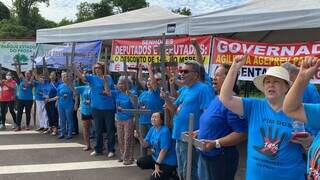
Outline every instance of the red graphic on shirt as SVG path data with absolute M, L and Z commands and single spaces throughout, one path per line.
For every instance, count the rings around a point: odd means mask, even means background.
M 310 166 L 307 179 L 310 180 L 317 180 L 319 179 L 320 171 L 320 164 L 318 164 L 318 162 L 320 158 L 320 147 L 317 147 L 315 151 L 312 156 L 313 157 L 309 157 L 309 161 L 310 165 L 309 163 Z
M 280 140 L 279 137 L 279 129 L 276 129 L 274 137 L 272 131 L 272 127 L 269 127 L 268 137 L 267 137 L 264 129 L 262 128 L 260 128 L 260 133 L 264 141 L 264 144 L 260 146 L 254 146 L 254 149 L 266 156 L 270 158 L 276 158 L 278 154 L 278 152 L 280 148 L 281 143 L 282 143 L 286 136 L 286 134 L 282 133 Z

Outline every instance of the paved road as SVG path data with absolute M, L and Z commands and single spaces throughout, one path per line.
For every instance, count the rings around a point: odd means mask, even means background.
M 151 170 L 142 170 L 134 165 L 130 166 L 125 166 L 118 162 L 116 158 L 109 159 L 105 156 L 90 157 L 90 152 L 82 152 L 82 139 L 81 134 L 70 140 L 59 140 L 57 137 L 45 134 L 40 134 L 34 130 L 15 132 L 11 131 L 11 127 L 9 124 L 6 131 L 0 131 L 0 180 L 43 180 L 47 179 L 54 180 L 56 179 L 71 180 L 142 180 L 147 179 L 151 173 Z M 245 149 L 245 144 L 240 147 L 241 160 L 237 175 L 237 180 L 244 179 Z M 138 158 L 138 144 L 136 144 L 135 151 L 135 157 Z
M 134 165 L 132 166 L 125 166 L 120 163 L 118 163 L 116 158 L 109 159 L 105 156 L 101 156 L 93 157 L 89 156 L 90 152 L 86 152 L 82 151 L 81 137 L 79 136 L 71 140 L 58 140 L 55 136 L 40 134 L 34 131 L 12 132 L 9 125 L 6 131 L 0 131 L 0 180 L 42 180 L 46 179 L 81 180 L 121 180 L 125 179 L 132 180 L 139 180 L 148 179 L 148 175 L 152 172 L 149 170 L 141 170 Z

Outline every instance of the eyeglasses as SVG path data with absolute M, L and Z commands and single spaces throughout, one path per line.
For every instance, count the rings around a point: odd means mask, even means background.
M 94 69 L 101 69 L 103 68 L 99 66 L 95 66 L 97 67 L 94 67 Z
M 187 74 L 191 72 L 196 72 L 194 71 L 193 71 L 185 69 L 182 69 L 178 71 L 180 72 L 178 73 L 183 74 L 181 73 Z

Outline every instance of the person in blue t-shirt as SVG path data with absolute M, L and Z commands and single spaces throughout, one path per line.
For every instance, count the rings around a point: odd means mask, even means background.
M 35 73 L 37 72 L 33 72 L 36 80 L 33 81 L 33 82 L 35 89 L 35 95 L 36 107 L 36 111 L 37 117 L 39 121 L 39 127 L 36 131 L 40 131 L 46 134 L 50 132 L 48 122 L 48 117 L 47 112 L 45 108 L 45 99 L 48 98 L 47 96 L 49 89 L 49 84 L 47 80 L 46 81 L 44 75 L 39 75 Z
M 117 110 L 116 113 L 116 123 L 118 139 L 118 145 L 120 152 L 119 162 L 123 162 L 124 165 L 129 165 L 133 163 L 134 161 L 133 156 L 134 142 L 133 134 L 134 136 L 134 128 L 133 115 L 130 113 L 120 111 L 123 109 L 132 109 L 134 108 L 134 104 L 136 97 L 131 94 L 129 90 L 131 86 L 131 81 L 124 76 L 120 76 L 117 85 L 117 89 L 112 91 L 112 96 L 115 98 Z
M 58 118 L 59 120 L 58 112 L 57 108 L 55 104 L 56 104 L 55 98 L 57 94 L 57 92 L 58 86 L 62 83 L 57 79 L 55 71 L 52 71 L 49 76 L 49 85 L 45 100 L 46 104 L 45 107 L 47 112 L 49 125 L 51 132 L 52 132 L 51 135 L 56 136 L 58 132 Z
M 320 96 L 317 89 L 314 84 L 312 84 L 309 82 L 306 87 L 303 94 L 303 103 L 320 103 Z M 288 62 L 281 64 L 281 66 L 287 69 L 289 73 L 290 77 L 290 79 L 293 83 L 295 81 L 299 72 L 299 70 L 295 65 L 290 63 L 291 62 Z M 320 129 L 316 129 L 309 127 L 307 126 L 309 125 L 305 125 L 305 129 L 306 129 L 308 133 L 309 131 L 311 135 L 316 136 Z
M 288 179 L 303 180 L 305 172 L 306 164 L 303 158 L 304 149 L 299 144 L 291 142 L 293 129 L 292 124 L 293 119 L 285 115 L 283 111 L 283 101 L 288 90 L 291 84 L 288 71 L 284 68 L 279 66 L 270 67 L 265 74 L 255 77 L 253 82 L 258 89 L 265 94 L 265 98 L 261 99 L 255 98 L 241 98 L 233 95 L 232 91 L 238 72 L 247 60 L 247 56 L 241 55 L 235 57 L 233 63 L 221 88 L 219 97 L 225 107 L 248 121 L 248 141 L 246 179 L 253 180 Z
M 83 124 L 83 134 L 84 144 L 87 146 L 82 149 L 85 151 L 87 151 L 91 149 L 89 137 L 89 129 L 92 118 L 92 112 L 90 104 L 91 104 L 91 88 L 87 85 L 83 86 L 80 86 L 76 87 L 77 92 L 80 94 L 80 107 L 81 117 Z
M 19 79 L 19 84 L 17 90 L 17 126 L 14 131 L 20 131 L 21 129 L 21 123 L 23 111 L 25 108 L 26 122 L 26 130 L 30 130 L 31 111 L 33 103 L 33 79 L 32 72 L 30 71 L 26 71 L 25 73 L 25 77 L 20 71 L 20 67 L 19 69 L 16 65 L 16 69 Z
M 66 140 L 67 139 L 71 139 L 72 137 L 73 123 L 73 110 L 75 107 L 74 103 L 73 98 L 74 93 L 70 81 L 70 77 L 68 77 L 67 73 L 62 71 L 61 76 L 63 83 L 58 87 L 57 91 L 57 95 L 54 99 L 58 101 L 58 103 L 59 123 L 60 131 L 58 138 L 61 139 L 65 138 L 65 133 L 67 132 Z
M 221 102 L 217 95 L 211 102 L 207 110 L 201 115 L 200 120 L 199 130 L 197 133 L 197 138 L 204 142 L 205 149 L 200 153 L 199 160 L 199 164 L 202 163 L 205 171 L 203 175 L 199 170 L 199 179 L 216 180 L 221 179 L 230 180 L 234 179 L 237 169 L 239 161 L 239 153 L 235 146 L 246 139 L 247 125 L 247 121 L 241 118 L 226 108 Z M 217 68 L 214 74 L 214 86 L 217 93 L 219 94 L 223 82 L 230 68 L 230 65 L 223 64 Z M 237 86 L 235 85 L 233 90 L 235 95 L 237 90 Z
M 109 159 L 115 156 L 115 122 L 114 118 L 115 112 L 115 101 L 113 97 L 108 94 L 114 89 L 114 83 L 112 77 L 109 75 L 104 75 L 104 69 L 102 64 L 96 63 L 94 66 L 94 74 L 88 74 L 82 75 L 78 70 L 74 68 L 74 71 L 78 77 L 82 79 L 83 82 L 88 82 L 91 89 L 91 102 L 92 114 L 95 126 L 96 138 L 96 145 L 94 151 L 90 154 L 91 156 L 102 155 L 103 149 L 103 129 L 105 129 L 107 134 L 108 155 Z
M 186 61 L 180 71 L 181 79 L 184 85 L 182 89 L 179 94 L 178 98 L 172 103 L 171 100 L 168 96 L 168 92 L 161 91 L 161 97 L 165 98 L 166 108 L 171 112 L 169 113 L 174 114 L 173 121 L 172 137 L 176 140 L 176 148 L 178 164 L 178 174 L 180 178 L 186 179 L 187 171 L 187 158 L 188 144 L 182 141 L 181 133 L 188 131 L 189 117 L 192 112 L 194 115 L 194 129 L 192 130 L 197 130 L 199 127 L 199 118 L 202 113 L 208 108 L 209 104 L 213 98 L 213 93 L 209 91 L 209 89 L 207 85 L 199 81 L 200 79 L 200 64 L 195 61 Z M 195 148 L 193 148 L 192 153 L 192 170 L 191 175 L 193 180 L 198 180 L 198 154 Z
M 303 98 L 303 103 L 320 103 L 320 96 L 318 91 L 314 84 L 311 84 L 309 81 L 304 91 Z M 291 62 L 287 62 L 282 64 L 280 65 L 289 71 L 290 79 L 293 83 L 295 81 L 299 72 L 299 70 L 295 65 L 290 63 Z
M 144 114 L 140 115 L 139 120 L 139 131 L 140 135 L 144 138 L 149 130 L 151 126 L 151 117 L 152 113 L 156 112 L 163 111 L 164 100 L 160 97 L 160 89 L 157 84 L 152 72 L 151 66 L 148 66 L 149 73 L 149 77 L 147 80 L 146 84 L 147 90 L 142 92 L 139 97 L 138 101 L 140 110 L 141 109 L 148 109 L 152 112 L 148 114 Z M 142 144 L 141 146 L 140 144 L 140 155 L 144 157 L 147 153 L 147 148 L 143 148 Z
M 144 146 L 152 149 L 152 155 L 147 155 L 143 156 L 137 160 L 137 166 L 143 169 L 154 169 L 150 179 L 166 180 L 172 178 L 170 179 L 178 180 L 179 178 L 176 171 L 177 163 L 176 154 L 175 152 L 174 141 L 172 140 L 170 130 L 164 124 L 164 114 L 161 112 L 154 112 L 151 117 L 152 126 L 149 130 L 145 139 L 139 133 L 135 132 L 135 137 L 139 139 L 140 143 Z
M 308 57 L 301 64 L 299 73 L 297 77 L 289 91 L 284 101 L 284 112 L 289 116 L 297 120 L 307 124 L 307 126 L 316 129 L 320 129 L 320 124 L 319 120 L 320 114 L 320 103 L 315 104 L 303 103 L 303 96 L 310 79 L 311 79 L 319 72 L 320 64 L 320 59 L 313 57 Z M 307 180 L 318 180 L 320 177 L 320 138 L 319 133 L 314 140 L 307 143 L 301 143 L 305 149 L 309 149 L 308 153 L 307 172 Z M 297 138 L 298 141 L 302 141 L 306 138 Z

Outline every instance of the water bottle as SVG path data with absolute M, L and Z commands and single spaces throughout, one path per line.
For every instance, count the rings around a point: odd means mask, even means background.
M 292 137 L 293 139 L 298 138 L 304 138 L 308 136 L 308 132 L 306 132 L 304 125 L 304 123 L 299 121 L 294 121 L 293 120 L 292 125 L 293 130 L 292 128 L 293 133 L 292 131 L 293 137 Z

